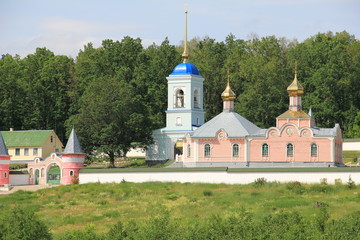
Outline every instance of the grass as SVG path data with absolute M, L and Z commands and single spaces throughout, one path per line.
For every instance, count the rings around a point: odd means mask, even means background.
M 41 219 L 46 222 L 55 236 L 69 230 L 81 229 L 90 224 L 96 225 L 96 231 L 102 233 L 119 220 L 126 224 L 133 220 L 139 223 L 144 222 L 156 216 L 160 216 L 166 212 L 172 216 L 176 216 L 177 221 L 186 224 L 191 224 L 202 218 L 215 214 L 225 215 L 243 209 L 253 213 L 255 218 L 259 219 L 270 213 L 295 210 L 307 217 L 312 217 L 318 202 L 328 205 L 331 218 L 337 219 L 360 210 L 360 186 L 349 189 L 346 183 L 334 185 L 320 184 L 307 184 L 295 183 L 281 184 L 277 182 L 270 182 L 262 181 L 260 185 L 256 183 L 244 185 L 173 183 L 152 182 L 144 183 L 111 183 L 107 184 L 93 183 L 81 185 L 72 185 L 40 190 L 36 192 L 19 191 L 9 195 L 0 195 L 0 209 L 3 213 L 9 209 L 24 206 L 37 212 Z
M 355 163 L 357 162 L 357 158 L 360 157 L 360 151 L 343 151 L 343 162 L 346 163 Z

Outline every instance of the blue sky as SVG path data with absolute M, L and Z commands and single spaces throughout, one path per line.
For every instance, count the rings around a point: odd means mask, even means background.
M 187 3 L 189 14 L 189 38 L 208 36 L 222 42 L 230 32 L 238 38 L 248 39 L 255 34 L 261 37 L 272 35 L 301 41 L 320 32 L 330 31 L 335 32 L 346 31 L 360 39 L 360 0 L 216 0 L 120 0 L 0 0 L 0 54 L 18 54 L 23 57 L 34 52 L 37 47 L 46 47 L 56 54 L 62 54 L 75 57 L 80 49 L 88 42 L 92 42 L 96 47 L 100 46 L 102 40 L 107 39 L 121 40 L 125 36 L 138 37 L 142 39 L 145 47 L 153 43 L 160 44 L 167 36 L 172 44 L 179 44 L 183 39 L 184 11 Z

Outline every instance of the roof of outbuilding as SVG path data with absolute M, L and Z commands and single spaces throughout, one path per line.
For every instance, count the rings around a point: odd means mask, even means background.
M 82 154 L 83 152 L 83 151 L 80 144 L 74 128 L 73 128 L 71 132 L 67 143 L 63 153 L 68 154 Z
M 228 137 L 243 137 L 254 134 L 262 130 L 261 129 L 240 115 L 234 112 L 228 112 L 224 111 L 197 129 L 192 133 L 192 137 L 216 137 L 217 132 L 222 128 L 228 135 Z
M 8 151 L 3 138 L 1 132 L 0 133 L 0 156 L 9 156 Z
M 24 130 L 22 131 L 3 131 L 1 132 L 3 136 L 5 143 L 7 147 L 31 147 L 42 146 L 54 130 Z

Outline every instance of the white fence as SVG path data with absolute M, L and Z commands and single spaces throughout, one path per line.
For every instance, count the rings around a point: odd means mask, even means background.
M 298 181 L 304 183 L 320 183 L 321 179 L 326 178 L 329 184 L 334 184 L 336 179 L 340 179 L 344 183 L 348 182 L 350 176 L 356 184 L 360 184 L 360 172 L 293 172 L 253 173 L 231 173 L 219 171 L 220 172 L 158 172 L 118 173 L 80 173 L 79 180 L 81 184 L 93 182 L 107 183 L 112 182 L 118 183 L 124 180 L 130 182 L 149 182 L 153 181 L 168 182 L 175 182 L 210 183 L 242 184 L 247 184 L 253 182 L 257 179 L 262 177 L 267 179 L 267 181 L 276 181 L 283 182 Z

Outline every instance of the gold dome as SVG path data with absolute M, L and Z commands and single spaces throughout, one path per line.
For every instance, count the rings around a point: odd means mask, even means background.
M 295 70 L 295 74 L 293 82 L 288 86 L 287 90 L 289 94 L 293 96 L 294 95 L 301 96 L 304 92 L 304 90 L 302 86 L 298 81 L 297 78 L 297 74 Z
M 225 101 L 235 100 L 236 96 L 234 92 L 232 90 L 230 86 L 229 81 L 228 82 L 226 88 L 221 95 L 222 99 Z

